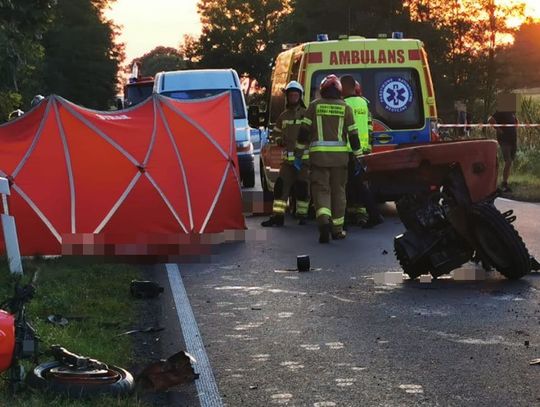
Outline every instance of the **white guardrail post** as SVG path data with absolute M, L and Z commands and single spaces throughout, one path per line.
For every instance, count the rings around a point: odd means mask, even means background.
M 0 192 L 2 200 L 3 212 L 1 215 L 1 220 L 7 257 L 10 270 L 12 274 L 22 274 L 23 270 L 18 241 L 14 217 L 9 215 L 9 211 L 7 197 L 10 193 L 9 182 L 6 178 L 0 177 Z

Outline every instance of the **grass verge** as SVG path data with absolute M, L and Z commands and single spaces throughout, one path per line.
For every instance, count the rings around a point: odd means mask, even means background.
M 36 295 L 27 308 L 27 316 L 41 340 L 40 347 L 43 352 L 52 344 L 59 344 L 71 351 L 100 360 L 106 363 L 128 368 L 132 363 L 132 345 L 130 336 L 115 336 L 132 328 L 137 318 L 134 303 L 129 294 L 129 283 L 140 276 L 140 272 L 136 267 L 125 265 L 94 264 L 86 260 L 65 258 L 56 259 L 38 259 L 25 261 L 25 277 L 22 279 L 28 282 L 32 270 L 39 269 L 36 286 Z M 40 407 L 48 405 L 61 407 L 104 406 L 132 407 L 145 405 L 133 397 L 125 399 L 104 398 L 96 400 L 69 400 L 56 396 L 37 393 L 27 389 L 13 397 L 9 393 L 6 381 L 1 381 L 0 386 L 0 406 L 21 407 Z M 5 259 L 0 258 L 0 301 L 9 298 L 13 292 L 13 280 L 9 273 Z M 45 321 L 46 317 L 52 314 L 58 314 L 66 317 L 70 323 L 64 327 L 55 326 Z M 47 357 L 41 357 L 40 362 L 46 361 Z
M 511 174 L 509 180 L 509 185 L 512 191 L 513 192 L 501 194 L 503 197 L 520 201 L 533 202 L 540 202 L 540 177 L 530 174 L 516 173 L 518 174 Z M 501 181 L 499 180 L 499 185 Z

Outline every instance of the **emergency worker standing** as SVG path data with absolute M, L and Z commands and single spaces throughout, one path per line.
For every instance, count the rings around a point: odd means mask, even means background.
M 347 191 L 347 209 L 346 224 L 357 224 L 361 223 L 363 228 L 370 228 L 384 222 L 371 192 L 362 179 L 361 174 L 356 174 L 356 159 L 349 145 L 349 157 Z M 361 87 L 359 83 L 350 75 L 345 75 L 339 80 L 341 81 L 343 97 L 345 101 L 352 109 L 356 125 L 357 125 L 363 154 L 369 154 L 371 151 L 370 137 L 373 130 L 372 118 L 369 108 L 369 101 L 362 96 Z M 368 217 L 366 221 L 366 208 Z
M 319 243 L 328 243 L 331 235 L 334 240 L 343 239 L 347 236 L 343 229 L 346 204 L 346 195 L 345 190 L 347 179 L 348 153 L 347 141 L 349 141 L 352 151 L 357 160 L 357 167 L 361 167 L 360 158 L 362 153 L 356 125 L 354 119 L 352 110 L 341 98 L 342 86 L 336 75 L 329 75 L 321 81 L 320 90 L 321 98 L 314 100 L 307 109 L 298 138 L 295 154 L 297 164 L 305 149 L 309 146 L 311 185 L 319 228 Z
M 286 208 L 291 189 L 294 185 L 296 201 L 296 214 L 299 219 L 299 225 L 305 225 L 308 212 L 310 199 L 309 192 L 309 155 L 307 150 L 302 152 L 301 162 L 295 164 L 295 149 L 298 135 L 306 109 L 302 99 L 303 95 L 303 88 L 297 81 L 291 81 L 285 88 L 287 102 L 286 109 L 278 118 L 273 133 L 278 145 L 284 147 L 284 156 L 279 175 L 274 187 L 273 215 L 269 219 L 261 223 L 263 227 L 276 226 L 283 226 Z

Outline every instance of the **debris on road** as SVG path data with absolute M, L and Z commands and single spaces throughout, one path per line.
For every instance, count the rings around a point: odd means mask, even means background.
M 162 327 L 147 327 L 149 328 L 138 329 L 127 331 L 117 335 L 118 336 L 130 335 L 136 333 L 154 333 L 163 331 L 166 328 Z
M 538 359 L 534 359 L 529 362 L 530 365 L 540 365 L 540 358 L 536 358 Z
M 183 351 L 181 351 L 165 359 L 152 363 L 145 368 L 137 378 L 137 383 L 141 388 L 146 390 L 161 391 L 166 390 L 172 387 L 194 381 L 199 378 L 199 374 L 195 373 L 192 364 L 197 362 L 191 355 Z
M 136 298 L 156 298 L 160 294 L 164 292 L 164 288 L 160 286 L 156 283 L 151 281 L 144 281 L 132 280 L 130 286 L 130 291 L 132 296 Z
M 310 259 L 308 255 L 298 255 L 297 258 L 297 268 L 299 272 L 305 272 L 310 271 Z
M 387 255 L 388 253 L 388 251 L 387 250 L 383 250 L 381 254 L 383 255 Z

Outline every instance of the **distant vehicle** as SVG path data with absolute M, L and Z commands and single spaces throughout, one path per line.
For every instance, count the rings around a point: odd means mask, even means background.
M 437 132 L 437 113 L 434 91 L 426 53 L 422 41 L 415 39 L 403 39 L 402 33 L 394 33 L 391 38 L 368 38 L 352 36 L 342 36 L 337 40 L 329 41 L 326 35 L 319 35 L 316 41 L 293 46 L 278 55 L 273 69 L 269 110 L 265 120 L 271 132 L 279 115 L 285 108 L 285 95 L 282 90 L 289 81 L 295 80 L 302 84 L 305 90 L 304 103 L 307 105 L 318 96 L 319 84 L 327 74 L 351 75 L 361 84 L 364 97 L 370 101 L 370 107 L 373 117 L 374 130 L 372 136 L 373 153 L 391 150 L 413 144 L 426 143 L 439 140 Z M 261 180 L 263 187 L 271 190 L 279 172 L 279 166 L 281 161 L 280 148 L 270 141 L 261 150 Z M 261 122 L 261 114 L 250 116 L 250 122 Z
M 236 146 L 240 170 L 240 175 L 243 186 L 249 188 L 255 186 L 254 149 L 251 140 L 251 132 L 247 118 L 247 109 L 238 74 L 234 69 L 218 69 L 214 70 L 189 70 L 161 72 L 156 75 L 153 92 L 179 100 L 189 100 L 205 98 L 217 95 L 230 90 L 232 97 Z
M 128 81 L 124 86 L 123 92 L 124 94 L 123 101 L 118 101 L 118 109 L 133 107 L 144 101 L 152 95 L 154 84 L 154 78 L 150 76 L 145 77 L 139 76 L 140 69 L 138 63 L 135 63 L 132 68 L 132 72 Z

